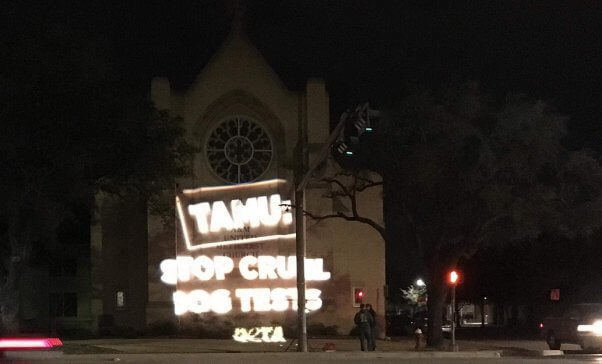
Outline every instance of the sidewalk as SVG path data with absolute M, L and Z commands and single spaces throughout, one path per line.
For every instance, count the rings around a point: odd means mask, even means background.
M 131 354 L 154 353 L 271 353 L 284 352 L 288 346 L 288 351 L 297 351 L 294 342 L 289 348 L 290 340 L 285 343 L 239 343 L 233 340 L 183 339 L 154 338 L 156 339 L 106 339 L 65 341 L 64 354 L 109 354 L 114 353 Z M 458 345 L 461 352 L 473 352 L 494 351 L 499 352 L 503 355 L 522 355 L 547 349 L 547 345 L 543 341 L 507 340 L 459 340 Z M 334 343 L 336 352 L 359 352 L 359 340 L 351 338 L 347 339 L 308 339 L 309 350 L 313 352 L 322 352 L 326 343 Z M 391 341 L 377 340 L 377 353 L 397 353 L 401 352 L 414 353 L 442 352 L 443 351 L 423 350 L 417 352 L 414 348 L 414 341 L 408 338 Z M 566 349 L 570 349 L 568 344 Z
M 101 339 L 97 340 L 65 341 L 65 353 L 137 353 L 230 353 L 253 352 L 283 352 L 287 350 L 294 353 L 297 349 L 296 342 L 291 345 L 290 339 L 285 343 L 239 343 L 233 340 L 197 339 Z M 322 353 L 325 343 L 334 343 L 336 351 L 350 352 L 359 350 L 359 341 L 352 339 L 308 339 L 309 351 Z M 414 344 L 411 340 L 395 341 L 382 341 L 378 340 L 377 345 L 378 352 L 394 352 L 414 350 Z
M 382 363 L 399 364 L 423 362 L 428 363 L 446 363 L 448 359 L 453 359 L 456 364 L 471 364 L 478 363 L 487 364 L 492 360 L 499 360 L 498 352 L 482 351 L 477 352 L 342 352 L 318 352 L 300 353 L 296 352 L 284 353 L 276 353 L 272 352 L 264 353 L 182 353 L 126 354 L 121 353 L 107 354 L 77 354 L 53 356 L 42 352 L 35 353 L 29 352 L 16 354 L 6 358 L 10 361 L 17 360 L 24 362 L 30 360 L 61 364 L 66 363 L 91 364 L 111 362 L 136 363 L 148 364 L 153 363 L 162 363 L 195 364 L 199 363 L 226 364 L 244 363 L 253 364 L 303 364 L 336 363 L 340 364 L 359 363 L 369 363 L 377 361 Z

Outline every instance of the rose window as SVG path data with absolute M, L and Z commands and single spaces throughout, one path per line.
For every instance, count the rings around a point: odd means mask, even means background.
M 241 183 L 254 181 L 261 177 L 269 167 L 273 154 L 272 141 L 264 128 L 255 121 L 242 117 L 236 117 L 226 120 L 217 125 L 210 134 L 206 143 L 206 155 L 210 166 L 214 173 L 226 182 L 233 183 Z

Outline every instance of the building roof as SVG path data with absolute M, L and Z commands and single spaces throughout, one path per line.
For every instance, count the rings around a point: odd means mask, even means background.
M 203 47 L 193 54 L 189 54 L 190 62 L 194 61 L 194 64 L 183 65 L 187 68 L 185 69 L 180 68 L 167 75 L 170 80 L 171 87 L 176 90 L 183 91 L 190 88 L 207 67 L 217 56 L 226 47 L 235 39 L 244 41 L 258 56 L 262 58 L 269 67 L 275 74 L 279 81 L 289 90 L 299 90 L 303 88 L 307 78 L 299 67 L 279 57 L 279 52 L 274 52 L 267 49 L 252 33 L 248 31 L 248 23 L 243 11 L 238 8 L 233 11 L 229 10 L 229 18 L 225 21 L 230 24 L 212 29 L 213 33 L 209 38 L 209 42 L 205 42 Z

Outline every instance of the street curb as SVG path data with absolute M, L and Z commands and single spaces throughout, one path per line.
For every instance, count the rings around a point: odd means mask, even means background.
M 504 348 L 502 351 L 502 357 L 540 357 L 557 356 L 561 356 L 565 355 L 563 350 L 530 350 L 514 348 Z
M 559 356 L 564 355 L 564 352 L 561 350 L 543 350 L 539 352 L 540 357 L 541 356 Z
M 329 352 L 291 353 L 289 354 L 301 355 L 307 355 L 308 357 L 317 359 L 322 358 L 332 358 L 334 357 L 343 359 L 346 358 L 370 358 L 375 359 L 379 358 L 388 359 L 392 358 L 399 359 L 410 359 L 433 358 L 472 358 L 476 359 L 489 358 L 501 358 L 501 353 L 497 351 L 466 351 L 462 352 L 434 351 L 400 351 L 398 352 Z

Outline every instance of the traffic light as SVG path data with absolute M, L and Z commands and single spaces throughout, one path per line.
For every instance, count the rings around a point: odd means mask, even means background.
M 364 296 L 364 292 L 362 288 L 354 288 L 354 307 L 359 307 L 363 302 Z
M 452 270 L 449 274 L 448 277 L 448 283 L 455 286 L 458 282 L 460 278 L 459 274 L 456 270 Z
M 349 149 L 349 145 L 342 140 L 337 140 L 333 145 L 333 152 L 337 153 L 341 155 L 353 155 L 353 151 Z
M 357 156 L 359 142 L 363 135 L 370 134 L 373 130 L 373 120 L 379 116 L 378 110 L 371 110 L 367 102 L 360 105 L 353 111 L 348 111 L 344 114 L 346 119 L 344 127 L 340 132 L 336 140 L 332 146 L 332 152 L 339 163 L 345 168 L 347 163 L 346 159 L 352 159 Z

